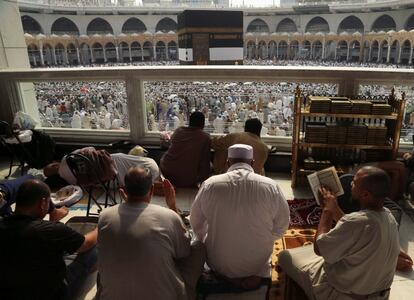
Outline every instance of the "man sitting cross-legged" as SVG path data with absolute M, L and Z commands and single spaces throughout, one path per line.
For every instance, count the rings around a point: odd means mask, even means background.
M 47 185 L 37 180 L 28 180 L 21 185 L 17 192 L 15 214 L 0 218 L 0 256 L 2 260 L 0 275 L 0 299 L 40 299 L 44 300 L 71 299 L 78 291 L 86 276 L 96 265 L 97 256 L 95 246 L 97 239 L 97 233 L 96 229 L 84 236 L 65 225 L 58 222 L 42 221 L 48 210 L 50 199 L 50 191 Z M 75 257 L 67 255 L 79 252 Z
M 101 213 L 98 224 L 99 232 L 98 248 L 99 252 L 99 259 L 98 268 L 100 276 L 100 286 L 98 290 L 98 299 L 155 299 L 159 300 L 168 299 L 194 299 L 197 281 L 201 273 L 205 258 L 205 247 L 200 242 L 190 246 L 190 237 L 177 211 L 174 188 L 168 180 L 164 180 L 164 192 L 169 209 L 156 205 L 150 204 L 154 188 L 152 182 L 151 172 L 147 169 L 136 167 L 130 169 L 125 177 L 125 187 L 120 189 L 125 202 L 106 209 Z
M 280 238 L 285 232 L 289 224 L 289 210 L 288 205 L 280 189 L 272 179 L 254 173 L 253 146 L 237 144 L 228 148 L 228 169 L 227 173 L 210 177 L 202 185 L 191 208 L 190 222 L 197 238 L 205 243 L 207 247 L 207 262 L 209 266 L 219 277 L 223 277 L 235 286 L 244 289 L 253 289 L 259 287 L 263 278 L 270 278 L 270 259 L 273 249 L 274 241 Z
M 308 246 L 282 251 L 279 255 L 278 263 L 287 274 L 301 286 L 310 299 L 388 299 L 390 287 L 392 283 L 400 252 L 398 234 L 397 223 L 389 210 L 383 207 L 384 200 L 387 196 L 390 189 L 390 180 L 388 175 L 382 170 L 375 167 L 364 167 L 357 172 L 352 183 L 352 197 L 359 202 L 361 210 L 353 213 L 344 214 L 337 204 L 336 198 L 326 187 L 320 190 L 323 206 L 322 216 L 315 236 L 314 247 Z M 336 220 L 336 226 L 331 228 Z

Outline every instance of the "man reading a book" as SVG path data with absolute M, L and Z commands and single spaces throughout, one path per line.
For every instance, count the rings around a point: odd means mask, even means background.
M 279 256 L 279 264 L 286 273 L 301 286 L 310 299 L 388 299 L 397 263 L 404 263 L 398 267 L 407 269 L 411 268 L 412 263 L 411 259 L 400 252 L 397 223 L 389 210 L 383 207 L 383 203 L 390 189 L 390 178 L 383 170 L 373 167 L 364 167 L 357 172 L 352 183 L 352 197 L 359 202 L 361 210 L 348 214 L 344 214 L 338 205 L 336 197 L 326 188 L 320 188 L 320 198 L 323 211 L 314 242 L 314 246 L 306 246 L 294 249 L 282 251 Z M 335 222 L 335 227 L 331 228 Z

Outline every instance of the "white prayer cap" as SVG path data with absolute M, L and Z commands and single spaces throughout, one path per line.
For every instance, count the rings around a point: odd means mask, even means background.
M 241 159 L 247 159 L 245 160 L 253 159 L 253 149 L 250 145 L 242 144 L 235 144 L 228 148 L 228 158 Z

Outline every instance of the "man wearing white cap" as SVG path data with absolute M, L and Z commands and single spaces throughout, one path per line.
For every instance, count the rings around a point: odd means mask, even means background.
M 211 269 L 238 286 L 251 288 L 259 285 L 260 279 L 270 277 L 270 262 L 274 241 L 282 236 L 288 227 L 289 223 L 289 210 L 288 205 L 280 189 L 273 180 L 255 173 L 253 169 L 253 147 L 243 144 L 236 144 L 228 148 L 228 169 L 227 173 L 211 177 L 203 183 L 196 197 L 191 209 L 190 223 L 198 239 L 204 242 L 207 248 L 207 263 Z

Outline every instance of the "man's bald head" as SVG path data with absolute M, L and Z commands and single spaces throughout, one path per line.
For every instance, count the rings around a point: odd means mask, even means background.
M 125 189 L 129 197 L 142 197 L 148 194 L 152 186 L 152 176 L 150 170 L 146 168 L 134 167 L 129 169 L 124 179 L 125 185 Z
M 361 190 L 368 191 L 373 197 L 375 199 L 379 200 L 388 197 L 391 185 L 390 177 L 388 175 L 385 171 L 376 167 L 368 166 L 362 168 L 358 170 L 357 175 L 359 175 L 360 179 L 359 185 Z

